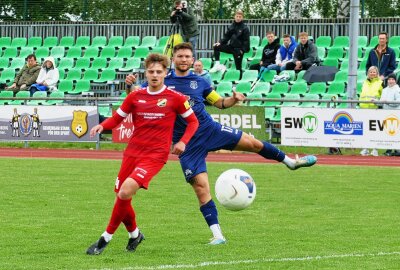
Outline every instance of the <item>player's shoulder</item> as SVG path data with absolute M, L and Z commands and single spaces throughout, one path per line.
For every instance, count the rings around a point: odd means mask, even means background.
M 181 93 L 175 90 L 168 87 L 166 87 L 165 92 L 167 94 L 173 96 L 180 97 L 184 97 L 186 96 Z

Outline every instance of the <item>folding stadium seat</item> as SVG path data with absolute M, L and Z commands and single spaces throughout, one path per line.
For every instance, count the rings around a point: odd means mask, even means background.
M 216 90 L 219 95 L 223 97 L 227 96 L 231 96 L 232 94 L 232 82 L 228 81 L 224 81 L 226 82 L 221 82 L 216 86 Z
M 70 48 L 74 46 L 74 44 L 75 40 L 73 36 L 63 36 L 60 40 L 59 46 L 62 46 L 66 48 Z
M 13 96 L 13 91 L 9 91 L 5 90 L 0 92 L 0 97 L 3 98 L 11 98 L 8 100 L 0 100 L 0 105 L 6 105 L 11 103 L 11 99 Z
M 112 109 L 109 104 L 99 104 L 98 106 L 98 110 L 99 114 L 103 116 L 104 117 L 108 118 L 112 116 Z
M 98 57 L 99 53 L 99 48 L 97 47 L 86 47 L 83 57 L 86 58 L 92 59 L 96 59 Z
M 140 47 L 145 47 L 150 49 L 156 46 L 157 39 L 156 36 L 146 36 L 142 38 L 142 43 L 141 41 Z
M 136 69 L 140 69 L 141 61 L 141 59 L 135 58 L 130 58 L 126 61 L 125 65 L 121 68 L 119 68 L 119 71 L 124 72 L 131 72 Z
M 77 69 L 84 70 L 89 69 L 90 65 L 90 58 L 79 58 L 75 63 L 75 68 Z
M 388 46 L 392 48 L 399 48 L 400 46 L 400 36 L 393 36 L 389 37 L 389 39 Z
M 7 58 L 0 57 L 0 70 L 4 69 L 9 67 L 9 59 Z
M 147 47 L 140 47 L 136 48 L 136 49 L 134 53 L 133 58 L 138 58 L 142 60 L 143 60 L 148 56 L 149 52 L 149 48 Z
M 123 37 L 121 36 L 114 36 L 110 37 L 110 38 L 108 42 L 107 47 L 110 47 L 117 48 L 117 49 L 123 46 Z
M 289 101 L 285 100 L 282 104 L 282 106 L 289 107 L 298 107 L 300 105 L 300 101 Z M 296 99 L 300 99 L 300 95 L 298 94 L 291 94 L 289 93 L 284 95 L 284 98 L 289 100 Z
M 259 47 L 260 41 L 260 37 L 258 36 L 250 36 L 250 48 L 253 49 L 257 49 L 255 48 Z
M 81 94 L 83 92 L 89 92 L 90 90 L 90 81 L 84 80 L 79 80 L 76 84 L 73 90 L 72 91 L 68 91 L 68 94 Z
M 263 82 L 259 81 L 259 83 L 258 81 L 254 87 L 253 92 L 254 93 L 259 93 L 265 96 L 270 92 L 271 88 L 270 83 L 268 82 Z
M 154 53 L 163 54 L 164 53 L 164 49 L 161 47 L 154 47 L 150 52 L 150 53 Z
M 21 69 L 22 69 L 25 64 L 25 58 L 16 58 L 12 59 L 9 69 L 10 68 L 12 68 L 19 71 Z
M 327 92 L 327 94 L 338 95 L 344 95 L 345 93 L 345 83 L 343 82 L 332 82 L 329 86 Z
M 100 78 L 96 80 L 93 81 L 96 83 L 106 83 L 110 81 L 114 81 L 116 78 L 116 71 L 113 69 L 105 69 L 101 72 L 100 77 Z
M 245 70 L 242 75 L 242 77 L 240 81 L 243 82 L 255 82 L 257 80 L 258 76 L 258 71 L 256 70 Z
M 333 81 L 334 82 L 347 83 L 348 79 L 348 71 L 342 71 L 344 70 L 337 72 L 335 75 L 335 77 Z
M 63 80 L 65 77 L 65 70 L 63 69 L 58 69 L 59 73 L 59 80 Z
M 121 58 L 113 58 L 109 61 L 107 69 L 108 68 L 109 69 L 113 69 L 117 71 L 118 70 L 123 67 L 124 63 L 123 59 Z
M 265 120 L 271 121 L 274 118 L 275 114 L 275 108 L 273 107 L 266 107 L 265 110 Z
M 13 38 L 11 42 L 10 47 L 17 48 L 21 48 L 26 46 L 27 44 L 27 39 L 25 38 L 19 37 L 21 38 Z
M 76 39 L 76 41 L 75 46 L 83 48 L 89 47 L 90 45 L 90 37 L 88 36 L 78 36 Z
M 96 36 L 92 39 L 92 43 L 91 46 L 94 47 L 98 47 L 102 48 L 106 46 L 107 42 L 107 40 L 106 36 Z
M 333 47 L 329 49 L 327 55 L 325 59 L 339 59 L 343 58 L 344 51 L 342 47 Z
M 268 39 L 266 37 L 262 37 L 264 38 L 261 40 L 260 48 L 261 46 L 262 48 L 266 46 L 268 43 Z
M 18 52 L 16 47 L 9 47 L 5 49 L 3 53 L 2 57 L 5 58 L 11 59 L 17 57 Z
M 323 61 L 322 65 L 325 66 L 332 66 L 337 68 L 339 67 L 339 63 L 338 59 L 334 58 L 327 58 Z
M 212 73 L 210 73 L 210 76 L 213 83 L 218 84 L 222 79 L 224 72 L 220 71 Z
M 70 47 L 67 52 L 66 57 L 69 58 L 77 59 L 81 57 L 82 53 L 82 49 L 79 47 Z
M 344 59 L 341 63 L 340 66 L 340 70 L 347 71 L 348 71 L 349 67 L 349 61 L 348 59 Z
M 280 94 L 284 94 L 288 93 L 289 87 L 288 83 L 286 82 L 276 82 L 272 87 L 271 93 Z
M 229 61 L 225 64 L 228 69 L 226 70 L 236 70 L 236 66 L 234 62 L 233 61 Z M 248 60 L 244 59 L 242 61 L 242 70 L 246 70 L 247 68 L 247 61 Z
M 98 74 L 99 74 L 97 69 L 87 69 L 86 71 L 85 69 L 82 80 L 87 80 L 91 82 L 92 82 L 98 79 Z
M 377 44 L 378 46 L 379 41 L 379 37 L 377 36 L 373 36 L 370 40 L 367 48 L 374 48 Z
M 199 61 L 201 61 L 203 65 L 203 69 L 205 70 L 209 70 L 211 68 L 212 64 L 212 59 L 210 58 L 199 58 Z
M 318 94 L 305 94 L 303 98 L 301 99 L 308 100 L 316 100 L 314 101 L 305 101 L 301 102 L 300 107 L 318 107 L 319 103 L 319 101 L 318 101 L 320 98 Z
M 261 94 L 259 93 L 249 93 L 247 96 L 247 98 L 252 99 L 259 99 L 263 98 Z M 255 101 L 248 101 L 246 105 L 251 106 L 261 106 L 263 105 L 263 101 L 259 100 L 260 101 L 253 100 Z
M 123 46 L 124 47 L 135 48 L 139 46 L 140 42 L 140 37 L 138 36 L 128 36 L 125 40 L 125 42 Z
M 47 96 L 47 92 L 45 91 L 37 91 L 33 93 L 32 97 L 35 98 L 46 98 Z M 27 105 L 41 105 L 46 103 L 46 100 L 31 100 L 27 102 Z
M 64 98 L 64 92 L 60 91 L 54 91 L 50 93 L 49 98 Z M 61 104 L 65 101 L 61 100 L 48 100 L 42 105 L 56 105 Z
M 20 91 L 15 94 L 15 97 L 22 98 L 29 98 L 30 96 L 30 92 L 28 91 Z M 24 105 L 26 101 L 27 100 L 14 100 L 8 104 L 12 105 Z
M 6 68 L 8 69 L 4 69 L 0 74 L 0 83 L 7 83 L 14 81 L 15 75 L 15 69 L 13 68 Z
M 63 58 L 65 54 L 65 48 L 61 46 L 55 46 L 54 48 L 53 46 L 50 52 L 50 55 L 55 58 Z
M 282 75 L 284 73 L 288 75 L 289 75 L 289 81 L 287 81 L 291 84 L 293 84 L 295 82 L 296 76 L 296 72 L 293 70 L 284 70 L 286 71 L 282 71 L 284 72 L 280 74 Z
M 249 61 L 252 63 L 248 63 L 251 65 L 257 63 L 259 63 L 262 57 L 263 51 L 263 47 L 259 47 L 255 49 L 255 53 L 252 57 L 248 58 L 248 62 Z M 254 59 L 254 63 L 253 61 Z
M 397 63 L 400 59 L 400 51 L 399 47 L 392 47 L 392 49 L 393 49 L 395 53 Z
M 72 68 L 73 68 L 74 64 L 74 60 L 71 58 L 64 58 L 60 59 L 57 69 L 58 68 L 59 69 L 68 70 Z
M 131 47 L 121 47 L 118 51 L 117 55 L 115 56 L 118 58 L 128 59 L 132 57 L 132 55 L 133 51 Z
M 46 37 L 43 42 L 43 46 L 41 47 L 51 48 L 57 46 L 58 46 L 58 37 L 52 36 L 48 36 L 50 37 Z
M 368 37 L 366 36 L 358 36 L 358 47 L 361 48 L 366 48 L 368 43 Z
M 72 69 L 68 71 L 66 78 L 66 80 L 68 80 L 79 81 L 81 78 L 81 70 L 76 68 L 72 68 Z
M 247 81 L 240 81 L 236 86 L 236 88 L 235 86 L 237 92 L 243 93 L 244 95 L 248 96 L 249 92 L 250 94 L 251 88 L 251 83 Z
M 233 70 L 228 70 L 225 74 L 222 80 L 223 81 L 229 81 L 234 83 L 238 81 L 239 81 L 240 77 L 240 71 L 235 69 Z
M 264 101 L 264 106 L 272 107 L 277 106 L 279 106 L 281 103 L 281 101 Z M 280 94 L 274 93 L 270 92 L 272 93 L 268 93 L 266 97 L 268 99 L 280 99 L 282 98 Z
M 316 94 L 321 95 L 326 93 L 326 83 L 324 82 L 315 82 L 311 84 L 310 87 L 308 94 Z
M 10 47 L 11 43 L 11 37 L 0 37 L 0 52 L 2 48 L 5 48 Z
M 19 56 L 20 58 L 24 58 L 25 59 L 28 55 L 33 54 L 33 47 L 25 47 L 21 48 L 19 52 Z
M 73 81 L 71 80 L 61 80 L 60 78 L 60 81 L 58 85 L 58 91 L 61 92 L 65 93 L 66 92 L 72 91 L 73 87 Z
M 331 47 L 332 39 L 332 37 L 330 36 L 319 36 L 316 40 L 315 44 L 318 48 L 319 47 L 326 49 Z
M 291 94 L 298 94 L 302 95 L 306 94 L 308 89 L 307 84 L 308 83 L 302 82 L 297 82 L 292 85 L 290 91 Z
M 28 43 L 26 47 L 28 47 L 37 48 L 42 46 L 42 41 L 43 43 L 42 37 L 36 36 L 35 37 L 31 37 L 28 39 Z
M 40 47 L 35 51 L 35 55 L 37 59 L 44 58 L 49 56 L 49 48 L 47 47 Z
M 115 48 L 113 47 L 105 47 L 101 50 L 100 54 L 100 57 L 103 58 L 110 59 L 115 57 Z
M 274 70 L 269 70 L 265 72 L 263 72 L 262 77 L 262 81 L 267 82 L 272 82 L 274 78 L 274 76 L 278 73 Z
M 91 65 L 91 69 L 105 69 L 107 65 L 107 60 L 103 58 L 98 58 L 94 59 Z
M 233 55 L 228 53 L 222 52 L 220 54 L 220 63 L 227 64 L 225 63 L 233 61 Z
M 277 108 L 276 111 L 275 115 L 273 119 L 271 119 L 271 121 L 276 122 L 281 122 L 281 108 Z
M 333 41 L 332 47 L 339 47 L 343 48 L 347 50 L 349 46 L 350 42 L 349 36 L 336 36 Z
M 324 47 L 317 47 L 318 52 L 318 56 L 321 61 L 323 61 L 325 59 L 326 55 L 326 51 Z
M 157 45 L 156 46 L 164 49 L 167 44 L 168 40 L 169 40 L 170 36 L 163 36 L 159 38 L 157 42 Z

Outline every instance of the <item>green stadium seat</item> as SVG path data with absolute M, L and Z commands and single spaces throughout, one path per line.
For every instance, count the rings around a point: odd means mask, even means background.
M 154 47 L 150 52 L 150 53 L 154 53 L 163 54 L 164 53 L 164 49 L 161 47 Z
M 247 96 L 250 93 L 251 89 L 251 83 L 247 81 L 240 81 L 236 86 L 236 91 L 241 93 Z M 259 94 L 258 92 L 257 94 Z
M 26 63 L 25 58 L 14 58 L 14 60 L 13 58 L 9 67 L 10 68 L 12 68 L 18 71 L 23 68 L 23 67 L 25 64 Z
M 363 82 L 360 81 L 360 83 L 358 80 L 356 88 L 357 94 L 361 94 L 362 90 Z
M 6 58 L 0 57 L 0 70 L 7 68 L 8 68 L 10 63 L 9 62 L 9 58 Z
M 91 82 L 92 82 L 98 79 L 98 70 L 96 69 L 87 69 L 86 71 L 85 69 L 82 80 L 87 80 Z
M 169 40 L 170 36 L 163 36 L 159 38 L 157 42 L 157 47 L 162 47 L 164 49 L 167 44 L 168 40 Z
M 58 69 L 59 73 L 59 80 L 63 80 L 65 77 L 65 70 L 63 69 Z
M 275 115 L 273 119 L 270 120 L 273 122 L 280 122 L 281 120 L 281 108 L 277 108 L 276 111 Z
M 368 44 L 368 37 L 366 36 L 358 36 L 358 47 L 361 48 L 366 48 Z
M 317 47 L 326 49 L 331 47 L 332 39 L 332 37 L 330 36 L 319 36 L 316 40 L 315 44 Z
M 11 59 L 17 57 L 18 53 L 18 52 L 17 48 L 13 47 L 9 47 L 5 49 L 3 53 L 2 57 L 5 58 Z
M 249 93 L 247 96 L 247 98 L 252 99 L 259 99 L 263 98 L 261 94 L 259 93 Z M 249 106 L 261 106 L 263 105 L 263 101 L 259 101 L 253 100 L 255 101 L 248 101 L 247 104 Z
M 229 81 L 234 83 L 238 81 L 239 81 L 240 77 L 240 71 L 235 69 L 233 70 L 227 70 L 222 80 L 223 81 Z
M 40 47 L 35 51 L 35 55 L 37 59 L 44 58 L 49 56 L 49 48 L 47 47 Z
M 219 82 L 216 88 L 217 93 L 221 96 L 224 97 L 231 96 L 232 94 L 232 82 L 228 81 L 223 81 L 225 82 Z
M 74 44 L 75 40 L 73 36 L 63 36 L 60 40 L 59 46 L 62 46 L 66 48 L 70 48 L 74 46 Z
M 111 109 L 110 105 L 106 104 L 99 104 L 98 106 L 98 110 L 99 114 L 107 118 L 111 117 L 112 115 L 112 107 Z M 122 105 L 122 102 L 121 103 Z
M 78 47 L 85 48 L 90 46 L 90 37 L 88 36 L 78 36 L 76 39 L 76 41 L 75 46 Z
M 255 53 L 252 57 L 248 58 L 248 61 L 250 61 L 250 65 L 254 64 L 259 63 L 262 57 L 263 51 L 263 47 L 259 47 L 255 49 Z M 254 63 L 253 61 L 254 59 Z
M 123 67 L 124 63 L 123 59 L 121 58 L 112 58 L 108 63 L 108 67 L 106 68 L 110 69 L 114 69 L 116 71 Z
M 30 37 L 28 40 L 27 46 L 25 47 L 37 48 L 42 46 L 43 38 L 39 36 L 34 36 L 36 37 Z
M 64 58 L 60 59 L 57 69 L 58 68 L 59 69 L 68 70 L 72 68 L 73 68 L 74 64 L 74 60 L 71 58 Z
M 140 37 L 138 36 L 128 36 L 125 40 L 125 42 L 123 46 L 124 47 L 135 48 L 139 46 L 140 42 Z
M 61 80 L 60 78 L 60 81 L 58 85 L 58 91 L 61 92 L 65 93 L 66 92 L 72 91 L 73 87 L 73 81 L 71 80 Z
M 272 121 L 273 117 L 274 119 L 275 113 L 275 108 L 273 107 L 266 107 L 265 110 L 265 119 L 269 121 Z
M 325 94 L 321 97 L 321 100 L 334 100 L 338 99 L 338 96 L 334 94 L 327 94 L 329 93 Z M 328 105 L 329 104 L 325 102 L 321 102 L 319 105 L 319 107 L 326 108 Z M 331 108 L 334 104 L 332 101 L 330 104 L 330 106 Z
M 307 82 L 303 79 L 304 73 L 305 75 L 305 70 L 301 70 L 301 71 L 297 73 L 296 81 L 294 82 Z
M 224 72 L 220 71 L 211 73 L 210 74 L 211 79 L 214 84 L 218 84 L 222 79 Z
M 15 97 L 22 98 L 29 98 L 30 96 L 30 92 L 28 91 L 20 91 L 15 94 Z M 11 105 L 24 105 L 26 101 L 24 100 L 14 100 L 9 103 Z
M 124 72 L 132 72 L 134 70 L 140 69 L 141 61 L 141 59 L 135 58 L 129 58 L 126 62 L 124 66 L 123 67 L 119 69 L 119 71 Z
M 347 71 L 348 71 L 349 67 L 349 61 L 348 59 L 344 59 L 340 64 L 340 70 Z
M 242 75 L 241 82 L 255 82 L 258 78 L 258 71 L 256 70 L 245 70 Z
M 210 58 L 199 58 L 199 61 L 201 61 L 203 65 L 203 69 L 206 70 L 210 70 L 212 65 L 212 59 Z
M 388 46 L 392 48 L 397 48 L 397 50 L 400 46 L 400 36 L 393 36 L 389 37 L 389 39 Z
M 92 39 L 92 43 L 91 46 L 94 47 L 98 47 L 102 48 L 106 46 L 107 42 L 107 40 L 106 36 L 96 36 Z
M 224 65 L 227 61 L 231 62 L 233 59 L 233 55 L 228 53 L 222 52 L 220 54 L 220 63 L 224 63 Z
M 65 54 L 65 48 L 61 46 L 55 46 L 54 48 L 53 46 L 50 52 L 50 55 L 55 58 L 63 58 Z
M 333 81 L 334 82 L 336 82 L 347 83 L 348 79 L 348 71 L 346 71 L 340 70 L 342 71 L 338 71 L 335 75 L 335 77 Z
M 229 68 L 226 70 L 236 70 L 236 66 L 234 62 L 232 61 L 230 61 L 226 63 L 226 66 Z M 244 59 L 242 61 L 242 70 L 246 70 L 247 68 L 247 61 L 248 60 Z
M 11 37 L 0 37 L 0 52 L 2 48 L 6 48 L 11 46 Z
M 298 107 L 300 105 L 300 101 L 287 101 L 285 100 L 282 104 L 281 106 L 290 107 Z M 300 99 L 300 95 L 298 94 L 293 94 L 287 93 L 289 94 L 285 94 L 284 97 L 286 99 L 290 99 L 288 100 L 295 99 Z
M 41 47 L 51 48 L 57 46 L 58 46 L 58 37 L 54 36 L 48 36 L 50 37 L 46 37 L 43 42 L 43 46 Z
M 327 92 L 327 94 L 337 95 L 341 95 L 345 94 L 345 83 L 343 82 L 332 82 L 329 86 Z
M 392 47 L 392 48 L 394 51 L 396 58 L 397 63 L 400 59 L 400 51 L 399 47 Z
M 0 92 L 0 97 L 3 98 L 12 98 L 13 96 L 13 91 L 12 91 L 5 90 Z M 0 100 L 0 105 L 6 105 L 10 104 L 12 100 L 10 99 L 8 100 Z
M 91 61 L 90 63 L 90 58 L 79 58 L 75 63 L 75 68 L 77 69 L 84 70 L 89 69 L 90 65 Z
M 359 63 L 358 70 L 359 71 L 367 72 L 366 71 L 367 58 L 365 58 Z
M 265 96 L 270 92 L 271 88 L 271 86 L 269 82 L 263 82 L 259 81 L 259 83 L 258 81 L 254 87 L 253 92 L 254 93 L 260 93 L 264 96 Z
M 145 47 L 150 49 L 156 46 L 157 39 L 156 36 L 146 36 L 144 37 L 143 37 L 141 42 L 140 47 Z
M 143 60 L 148 56 L 149 52 L 150 52 L 148 47 L 140 47 L 136 48 L 136 49 L 134 53 L 133 58 L 138 58 L 142 60 Z
M 338 36 L 334 38 L 333 42 L 332 47 L 339 47 L 347 49 L 349 47 L 350 41 L 349 36 Z
M 47 96 L 47 92 L 45 91 L 37 91 L 33 93 L 32 97 L 35 98 L 46 98 Z M 46 102 L 46 100 L 31 100 L 27 102 L 27 105 L 44 105 Z
M 113 102 L 112 105 L 115 106 L 121 106 L 124 99 L 126 98 L 127 94 L 126 92 L 122 92 L 120 96 L 119 95 L 120 100 L 116 102 Z
M 90 90 L 90 81 L 84 80 L 79 80 L 76 84 L 73 90 L 72 91 L 68 91 L 68 94 L 72 94 L 74 95 L 78 94 L 82 94 L 82 92 L 89 92 Z
M 318 107 L 319 105 L 319 101 L 316 101 L 320 99 L 320 98 L 318 94 L 305 94 L 302 99 L 307 100 L 317 100 L 315 101 L 305 101 L 301 102 L 300 107 Z
M 24 60 L 27 56 L 34 53 L 33 47 L 25 47 L 21 48 L 19 52 L 19 56 L 17 57 L 24 58 Z
M 79 81 L 81 78 L 81 70 L 76 68 L 72 68 L 72 69 L 68 71 L 66 78 L 66 80 Z
M 280 106 L 281 102 L 279 101 L 264 101 L 264 106 L 271 107 Z M 280 94 L 276 93 L 272 93 L 272 92 L 267 94 L 266 98 L 271 99 L 280 99 L 282 98 Z
M 329 49 L 327 54 L 326 58 L 339 59 L 343 58 L 344 51 L 342 47 L 333 47 Z
M 116 78 L 116 71 L 113 69 L 104 69 L 101 73 L 99 78 L 96 80 L 93 81 L 96 83 L 106 83 L 110 81 L 114 81 Z
M 95 58 L 91 64 L 91 69 L 105 69 L 107 65 L 107 60 L 104 58 L 96 58 L 96 60 Z
M 99 48 L 97 47 L 87 47 L 85 50 L 83 57 L 86 58 L 92 59 L 96 59 L 98 57 L 99 53 Z
M 293 94 L 298 94 L 303 95 L 307 93 L 308 88 L 307 83 L 303 82 L 296 82 L 291 86 L 290 93 Z
M 80 47 L 70 47 L 67 52 L 66 57 L 69 58 L 77 59 L 81 57 L 82 53 L 82 51 Z
M 5 68 L 0 74 L 0 83 L 7 83 L 14 81 L 15 75 L 15 69 L 13 68 Z
M 258 36 L 250 36 L 250 49 L 255 49 L 260 46 L 260 37 Z
M 17 48 L 19 48 L 26 47 L 27 43 L 27 39 L 22 37 L 16 37 L 18 38 L 13 38 L 11 42 L 10 47 Z
M 310 87 L 308 94 L 316 94 L 321 95 L 326 93 L 326 83 L 324 82 L 315 82 L 311 84 Z
M 267 37 L 263 37 L 263 39 L 261 41 L 260 47 L 264 48 L 268 43 L 268 41 Z
M 377 36 L 373 36 L 370 40 L 369 45 L 368 43 L 368 48 L 374 48 L 377 44 L 378 46 L 379 41 L 379 37 Z
M 326 55 L 326 49 L 323 47 L 317 47 L 318 52 L 318 56 L 321 61 L 323 61 L 325 59 Z
M 296 72 L 293 70 L 285 70 L 280 74 L 282 75 L 284 73 L 288 75 L 289 75 L 289 81 L 287 81 L 291 84 L 293 84 L 295 82 L 296 76 Z
M 339 60 L 336 58 L 328 58 L 324 59 L 324 60 L 322 64 L 324 66 L 332 66 L 338 68 L 339 66 Z
M 116 51 L 115 53 L 115 48 L 113 47 L 105 47 L 101 50 L 100 55 L 100 57 L 103 58 L 105 58 L 109 60 L 110 59 L 115 57 Z
M 107 47 L 112 47 L 117 49 L 123 46 L 123 36 L 114 36 L 110 37 L 110 38 L 108 42 Z
M 64 98 L 65 95 L 64 92 L 60 91 L 54 91 L 50 93 L 49 98 Z M 56 105 L 61 104 L 65 101 L 61 100 L 48 100 L 42 105 Z
M 274 76 L 278 73 L 274 70 L 269 70 L 265 72 L 263 72 L 261 80 L 265 82 L 272 82 L 274 78 Z
M 131 47 L 121 47 L 118 51 L 117 55 L 115 56 L 118 58 L 128 59 L 132 57 L 132 55 L 133 51 Z
M 272 86 L 271 93 L 280 94 L 284 94 L 288 93 L 289 88 L 289 84 L 286 82 L 277 82 Z

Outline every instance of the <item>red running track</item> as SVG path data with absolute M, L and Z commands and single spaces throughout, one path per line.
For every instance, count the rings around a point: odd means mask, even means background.
M 66 149 L 44 149 L 22 148 L 0 148 L 0 157 L 39 158 L 64 158 L 87 159 L 113 159 L 118 160 L 122 158 L 122 151 L 102 150 L 88 150 Z M 345 155 L 341 156 L 335 155 L 317 155 L 318 159 L 318 164 L 331 165 L 341 165 L 376 166 L 400 166 L 400 157 L 391 157 L 381 156 L 377 157 L 369 156 L 351 156 Z M 257 154 L 249 153 L 210 153 L 207 158 L 207 162 L 238 162 L 261 163 L 277 163 L 274 161 L 266 160 Z M 177 156 L 170 154 L 169 156 L 169 160 L 178 160 Z

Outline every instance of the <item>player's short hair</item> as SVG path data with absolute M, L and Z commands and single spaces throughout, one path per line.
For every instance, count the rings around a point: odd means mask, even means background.
M 386 32 L 380 32 L 378 36 L 381 35 L 385 35 L 388 40 L 388 33 Z
M 183 43 L 178 44 L 174 46 L 173 50 L 173 54 L 174 53 L 179 50 L 184 49 L 188 49 L 192 51 L 193 54 L 193 45 L 192 47 L 191 43 L 187 42 L 183 42 Z
M 288 34 L 285 34 L 284 33 L 283 38 L 289 38 L 292 37 Z
M 146 69 L 150 67 L 149 66 L 155 63 L 159 63 L 160 64 L 166 69 L 168 68 L 169 64 L 169 60 L 167 56 L 161 54 L 153 53 L 151 55 L 150 53 L 146 59 L 145 58 L 144 65 Z
M 302 36 L 308 37 L 308 33 L 306 32 L 300 32 L 299 35 L 299 37 L 304 37 Z
M 36 56 L 33 54 L 29 54 L 26 58 L 26 60 L 33 58 L 36 62 L 37 59 Z
M 244 17 L 244 12 L 241 10 L 236 10 L 235 15 L 239 14 L 240 15 Z

